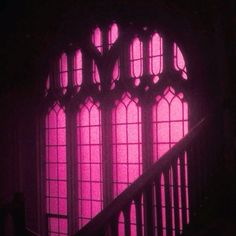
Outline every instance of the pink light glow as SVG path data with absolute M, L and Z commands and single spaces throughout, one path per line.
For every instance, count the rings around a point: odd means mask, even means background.
M 130 72 L 132 77 L 136 78 L 142 76 L 143 72 L 143 43 L 136 37 L 131 44 L 130 49 Z
M 82 82 L 82 55 L 81 50 L 77 50 L 74 58 L 74 84 L 77 86 L 81 86 Z
M 98 84 L 100 84 L 100 77 L 98 69 L 96 64 L 93 60 L 93 83 Z
M 67 60 L 67 56 L 64 52 L 61 56 L 60 61 L 60 71 L 59 69 L 60 75 L 60 85 L 62 88 L 66 88 L 68 84 L 68 69 Z
M 113 23 L 115 24 L 112 24 L 109 30 L 108 34 L 108 38 L 109 50 L 113 44 L 114 44 L 118 37 L 119 31 L 118 33 L 118 28 L 117 24 Z
M 177 45 L 178 44 L 174 43 L 174 65 L 176 70 L 178 70 L 182 71 L 182 75 L 183 79 L 187 80 L 187 71 L 185 61 L 183 55 L 181 51 Z
M 78 223 L 80 228 L 84 225 L 99 212 L 101 211 L 103 203 L 102 181 L 102 163 L 101 156 L 102 152 L 101 131 L 101 115 L 100 110 L 97 104 L 95 104 L 92 98 L 88 98 L 85 103 L 85 104 L 80 107 L 80 110 L 77 115 L 77 151 L 78 173 Z
M 50 110 L 50 111 L 46 117 L 45 123 L 46 129 L 46 204 L 46 210 L 47 214 L 53 214 L 65 217 L 64 219 L 60 219 L 55 217 L 48 217 L 48 230 L 49 234 L 61 234 L 59 233 L 67 234 L 67 218 L 66 220 L 67 212 L 67 175 L 66 154 L 65 150 L 66 146 L 66 128 L 65 113 L 63 109 L 57 104 Z
M 151 74 L 156 75 L 160 74 L 162 72 L 163 66 L 163 50 L 162 39 L 156 32 L 152 37 L 149 43 L 149 70 Z
M 113 144 L 113 185 L 114 197 L 120 193 L 142 173 L 142 162 L 141 139 L 141 111 L 136 102 L 132 100 L 129 94 L 125 94 L 122 99 L 112 111 L 112 122 Z
M 101 54 L 103 50 L 102 43 L 102 33 L 99 27 L 97 27 L 94 31 L 92 35 L 92 41 L 94 45 L 99 51 Z
M 119 60 L 117 60 L 114 66 L 112 75 L 112 79 L 111 84 L 113 85 L 111 85 L 113 89 L 115 86 L 115 82 L 119 80 L 120 76 L 120 69 Z
M 164 91 L 163 96 L 158 96 L 156 99 L 156 103 L 153 108 L 153 136 L 154 160 L 157 160 L 167 151 L 183 137 L 188 131 L 188 104 L 184 101 L 184 97 L 182 93 L 176 94 L 174 89 L 171 87 L 169 87 Z M 173 172 L 171 168 L 170 173 L 170 189 L 172 212 L 172 230 L 178 224 L 181 230 L 183 229 L 182 214 L 181 186 L 180 171 L 180 163 L 178 159 L 177 175 L 178 177 L 178 206 L 174 206 L 173 185 Z M 184 168 L 186 177 L 185 179 L 185 183 L 186 205 L 188 205 L 187 168 L 187 163 Z M 161 192 L 162 196 L 162 205 L 165 206 L 164 179 L 162 175 L 161 181 L 161 185 L 163 185 Z M 179 210 L 180 221 L 175 223 L 174 214 L 174 208 L 178 208 Z M 162 215 L 165 220 L 165 211 L 166 211 L 165 207 L 162 207 Z M 166 223 L 167 222 L 163 221 L 163 228 L 166 228 Z M 189 211 L 187 206 L 187 217 L 189 217 Z M 187 162 L 187 158 L 185 154 L 185 163 Z M 173 235 L 175 234 L 173 230 L 172 234 Z M 165 230 L 163 234 L 166 234 Z
M 187 103 L 182 100 L 182 94 L 176 95 L 173 88 L 170 87 L 165 90 L 163 97 L 158 97 L 156 105 L 153 108 L 153 130 L 154 156 L 154 160 L 158 159 L 176 143 L 188 132 L 188 114 Z

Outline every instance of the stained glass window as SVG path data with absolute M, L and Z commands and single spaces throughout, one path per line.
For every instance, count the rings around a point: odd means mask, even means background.
M 149 72 L 153 75 L 154 75 L 153 79 L 154 83 L 158 82 L 159 79 L 158 76 L 162 71 L 163 67 L 163 51 L 162 38 L 156 33 L 154 34 L 153 34 L 150 41 L 149 42 Z
M 79 229 L 84 225 L 100 211 L 101 211 L 103 204 L 103 187 L 102 160 L 102 156 L 101 123 L 101 115 L 99 107 L 99 104 L 94 103 L 94 101 L 89 97 L 81 107 L 77 115 L 77 154 L 78 176 L 78 215 Z
M 62 88 L 66 88 L 68 84 L 68 69 L 67 56 L 64 52 L 61 56 L 60 61 L 60 66 L 59 70 L 60 76 L 60 85 Z
M 180 49 L 177 45 L 178 44 L 174 43 L 174 63 L 175 69 L 182 72 L 182 75 L 183 79 L 187 80 L 187 71 L 185 61 L 182 53 Z
M 155 31 L 151 32 L 145 31 L 145 37 L 140 33 L 136 35 L 128 32 L 122 32 L 123 38 L 119 38 L 122 28 L 113 22 L 104 31 L 104 27 L 96 27 L 88 37 L 91 41 L 88 47 L 75 48 L 73 52 L 62 54 L 58 61 L 59 69 L 50 74 L 45 86 L 45 98 L 48 102 L 50 108 L 46 116 L 45 129 L 45 197 L 48 235 L 69 235 L 81 228 L 99 213 L 111 200 L 115 198 L 143 173 L 144 169 L 153 162 L 157 161 L 167 151 L 177 143 L 188 131 L 188 104 L 181 88 L 176 92 L 175 80 L 163 81 L 163 85 L 159 87 L 159 79 L 163 73 L 165 55 L 163 49 L 166 41 Z M 185 214 L 189 218 L 188 205 L 187 156 L 185 152 L 184 161 L 179 157 L 177 171 L 180 222 L 174 222 L 173 169 L 170 170 L 169 179 L 172 214 L 172 230 L 178 225 L 181 231 L 184 227 L 181 218 L 183 214 L 182 187 L 185 187 L 187 213 Z M 172 68 L 181 72 L 183 79 L 187 80 L 187 71 L 184 56 L 174 41 L 171 46 L 172 52 Z M 164 235 L 166 234 L 165 175 L 160 175 L 160 200 L 161 212 L 164 217 L 162 223 Z M 131 236 L 136 235 L 135 203 L 132 203 L 130 211 L 131 223 Z M 119 217 L 119 230 L 121 236 L 124 232 L 124 216 L 122 212 Z M 185 172 L 185 185 L 181 187 L 180 176 L 183 168 Z M 70 78 L 75 89 L 65 93 Z M 152 104 L 150 114 L 146 117 L 146 106 Z M 63 90 L 63 95 L 56 90 L 58 83 Z M 143 197 L 141 201 L 142 209 L 142 223 L 144 220 Z M 146 133 L 141 132 L 150 132 L 151 139 L 147 141 Z M 70 170 L 73 161 L 76 167 Z M 72 211 L 74 219 L 70 218 Z M 150 130 L 143 130 L 148 126 Z M 142 152 L 147 149 L 149 153 Z M 141 229 L 144 233 L 144 225 Z M 145 89 L 148 85 L 150 89 Z M 154 103 L 149 102 L 153 99 Z
M 112 112 L 112 132 L 113 136 L 112 140 L 113 156 L 113 193 L 115 197 L 120 193 L 142 173 L 142 151 L 141 146 L 142 142 L 141 129 L 141 112 L 140 108 L 135 100 L 131 98 L 130 94 L 126 93 L 118 103 Z
M 74 64 L 73 68 L 74 74 L 74 85 L 77 85 L 75 86 L 80 87 L 82 83 L 82 55 L 81 50 L 77 50 L 74 57 Z
M 48 232 L 52 235 L 67 235 L 67 169 L 66 144 L 66 128 L 65 113 L 63 109 L 56 103 L 49 112 L 46 118 L 46 125 L 45 123 L 46 131 L 46 161 L 45 165 L 46 169 L 46 209 L 48 224 Z

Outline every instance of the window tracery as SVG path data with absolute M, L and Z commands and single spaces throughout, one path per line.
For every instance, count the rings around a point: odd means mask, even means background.
M 44 194 L 47 205 L 46 213 L 48 221 L 48 234 L 68 235 L 76 231 L 83 226 L 108 204 L 106 195 L 110 195 L 114 198 L 119 194 L 130 184 L 141 175 L 147 165 L 157 160 L 188 132 L 188 105 L 184 95 L 184 90 L 175 89 L 175 82 L 165 81 L 160 85 L 160 79 L 164 71 L 164 52 L 165 38 L 161 37 L 156 31 L 151 32 L 149 37 L 143 38 L 135 35 L 128 46 L 126 41 L 119 42 L 119 52 L 113 60 L 108 60 L 105 52 L 107 46 L 109 51 L 118 42 L 120 28 L 115 22 L 105 30 L 96 26 L 90 38 L 93 45 L 100 55 L 91 55 L 88 60 L 91 66 L 83 69 L 83 49 L 75 48 L 74 53 L 63 52 L 59 60 L 58 77 L 50 78 L 57 81 L 63 91 L 62 95 L 49 96 L 56 90 L 51 81 L 47 78 L 45 99 L 50 104 L 59 100 L 63 102 L 66 97 L 65 108 L 57 103 L 50 107 L 45 119 L 45 160 L 46 174 Z M 181 72 L 183 80 L 187 80 L 187 71 L 183 55 L 176 43 L 172 42 L 170 50 L 172 54 L 171 70 Z M 75 159 L 77 164 L 76 170 L 72 175 L 73 181 L 67 178 L 67 173 L 71 168 L 68 162 L 68 155 L 74 155 L 69 158 Z M 143 127 L 150 123 L 150 132 L 152 149 L 145 153 L 147 142 Z M 76 88 L 74 96 L 69 93 L 69 71 L 72 71 L 72 86 Z M 103 132 L 111 130 L 109 145 L 104 145 L 104 139 L 108 134 Z M 108 180 L 104 178 L 107 166 L 113 171 Z M 73 209 L 68 202 L 75 196 L 77 209 Z M 65 110 L 69 107 L 76 111 L 73 118 L 73 114 L 69 116 Z M 109 160 L 104 160 L 105 151 L 111 154 Z M 162 199 L 162 213 L 165 214 L 165 200 Z M 72 221 L 76 221 L 77 227 L 69 227 Z M 108 92 L 103 86 L 107 85 L 111 86 Z M 117 89 L 117 85 L 122 75 L 122 82 Z M 96 92 L 92 89 L 94 84 L 98 87 Z M 67 217 L 73 212 L 74 219 Z M 135 232 L 135 222 L 132 227 L 132 232 Z M 129 49 L 125 56 L 125 46 Z M 147 74 L 144 70 L 147 62 Z M 130 77 L 132 82 L 134 86 L 130 86 Z M 123 67 L 124 62 L 124 58 L 127 64 Z M 72 153 L 69 149 L 77 150 Z M 68 122 L 74 125 L 67 126 Z M 112 186 L 111 190 L 106 185 Z M 108 45 L 104 45 L 107 39 Z M 70 59 L 73 63 L 67 63 Z M 56 162 L 51 164 L 52 159 Z M 77 128 L 73 131 L 71 127 Z M 165 221 L 162 226 L 165 228 Z M 105 41 L 103 37 L 108 37 Z M 70 137 L 69 142 L 66 137 Z M 113 192 L 108 194 L 108 190 Z M 146 109 L 150 106 L 151 110 Z M 72 186 L 69 190 L 68 185 Z

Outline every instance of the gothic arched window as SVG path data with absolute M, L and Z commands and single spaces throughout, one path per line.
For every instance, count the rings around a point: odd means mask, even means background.
M 135 29 L 128 32 L 115 23 L 108 26 L 95 27 L 85 38 L 91 42 L 77 42 L 84 46 L 64 49 L 57 61 L 57 68 L 52 69 L 45 86 L 45 99 L 46 109 L 44 137 L 45 143 L 44 163 L 45 175 L 43 192 L 45 204 L 46 231 L 48 235 L 70 235 L 80 229 L 147 169 L 152 163 L 156 161 L 188 132 L 188 105 L 186 97 L 188 78 L 183 54 L 177 44 L 155 30 L 147 27 L 135 33 Z M 165 214 L 164 199 L 162 213 Z M 122 230 L 122 218 L 119 229 Z M 135 223 L 131 231 L 134 232 Z

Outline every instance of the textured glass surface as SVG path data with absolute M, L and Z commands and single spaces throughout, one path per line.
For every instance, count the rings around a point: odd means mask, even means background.
M 162 72 L 163 66 L 163 50 L 162 39 L 156 32 L 152 37 L 149 43 L 149 70 L 151 74 L 156 75 L 160 74 Z
M 135 38 L 131 44 L 130 47 L 130 71 L 131 77 L 137 78 L 141 76 L 142 76 L 143 72 L 143 43 L 138 39 L 140 38 Z
M 113 145 L 113 193 L 114 197 L 120 193 L 142 173 L 142 161 L 141 138 L 141 111 L 137 104 L 135 100 L 131 99 L 130 95 L 127 92 L 117 104 L 112 113 L 112 131 L 113 137 L 112 141 Z
M 80 228 L 88 222 L 92 218 L 101 211 L 103 203 L 103 197 L 102 160 L 101 153 L 102 155 L 101 128 L 101 117 L 100 110 L 97 103 L 96 105 L 92 98 L 88 98 L 85 103 L 81 106 L 79 111 L 77 115 L 77 154 L 78 176 L 78 223 Z
M 46 129 L 46 180 L 46 212 L 48 216 L 48 230 L 49 234 L 67 235 L 67 172 L 66 149 L 66 128 L 65 113 L 63 109 L 57 104 L 55 104 L 46 117 L 46 121 L 45 125 Z M 54 215 L 53 217 L 50 215 Z
M 118 37 L 119 31 L 118 33 L 118 28 L 117 23 L 116 25 L 115 23 L 111 25 L 109 29 L 108 36 L 108 38 L 109 50 L 113 44 L 114 44 Z
M 182 78 L 186 80 L 187 80 L 187 71 L 185 61 L 183 55 L 181 51 L 177 45 L 178 44 L 174 43 L 174 65 L 176 70 L 180 70 L 182 73 Z
M 82 82 L 82 55 L 81 50 L 77 50 L 74 57 L 74 84 L 77 86 L 81 86 Z
M 101 54 L 103 52 L 102 41 L 102 33 L 99 27 L 97 27 L 94 31 L 92 35 L 92 41 L 94 45 Z
M 67 56 L 64 52 L 61 56 L 60 61 L 60 71 L 59 69 L 60 75 L 60 85 L 62 88 L 66 88 L 68 84 L 68 71 Z

